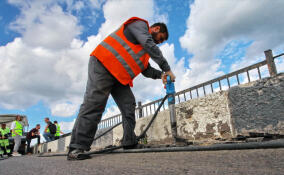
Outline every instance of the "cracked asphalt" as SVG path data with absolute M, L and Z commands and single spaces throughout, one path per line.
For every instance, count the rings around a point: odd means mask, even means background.
M 136 153 L 108 154 L 94 155 L 91 159 L 80 161 L 67 161 L 65 157 L 40 157 L 32 156 L 14 157 L 0 161 L 0 175 L 48 175 L 52 174 L 61 175 L 89 175 L 93 174 L 98 175 L 115 175 L 124 174 L 147 175 L 161 175 L 168 174 L 172 175 L 177 174 L 204 175 L 220 175 L 224 174 L 229 175 L 284 175 L 284 148 L 279 149 L 266 149 L 244 150 L 222 151 L 207 151 L 185 152 L 146 153 Z

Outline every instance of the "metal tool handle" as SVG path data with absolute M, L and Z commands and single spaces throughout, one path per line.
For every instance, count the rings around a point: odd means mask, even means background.
M 169 75 L 167 76 L 166 91 L 167 95 L 169 95 L 168 99 L 168 103 L 171 104 L 175 104 L 175 99 L 174 95 L 175 93 L 175 89 L 174 82 L 172 82 Z

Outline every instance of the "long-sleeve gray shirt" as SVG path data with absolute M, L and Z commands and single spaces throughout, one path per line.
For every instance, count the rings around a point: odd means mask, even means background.
M 143 21 L 136 21 L 132 23 L 131 23 L 126 26 L 124 30 L 124 34 L 128 40 L 134 44 L 141 44 L 144 49 L 149 55 L 153 60 L 153 61 L 157 63 L 162 70 L 162 71 L 166 71 L 165 72 L 170 70 L 170 66 L 168 64 L 167 60 L 164 58 L 162 53 L 159 48 L 155 43 L 149 31 L 147 24 Z M 149 64 L 147 68 L 142 73 L 145 77 L 149 77 L 155 79 L 161 78 L 161 74 L 162 72 L 156 69 L 155 69 Z

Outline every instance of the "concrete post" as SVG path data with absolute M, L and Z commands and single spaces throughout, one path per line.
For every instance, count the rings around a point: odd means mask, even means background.
M 142 104 L 140 100 L 138 103 L 138 111 L 139 109 L 138 117 L 141 118 L 143 117 L 142 106 Z
M 272 50 L 268 49 L 270 50 L 266 50 L 265 53 L 264 51 L 266 59 L 269 72 L 271 77 L 274 76 L 278 75 L 277 74 L 276 66 L 274 60 L 272 52 Z

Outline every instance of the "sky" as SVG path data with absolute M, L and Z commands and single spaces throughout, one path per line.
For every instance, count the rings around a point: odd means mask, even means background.
M 42 125 L 41 133 L 45 125 L 44 118 L 49 117 L 52 121 L 57 120 L 65 133 L 71 131 L 84 95 L 87 77 L 87 67 L 90 53 L 105 37 L 116 29 L 129 18 L 135 16 L 148 20 L 150 25 L 156 22 L 163 22 L 168 26 L 169 34 L 169 39 L 159 46 L 164 56 L 170 65 L 177 78 L 175 84 L 177 91 L 182 90 L 225 74 L 264 60 L 264 50 L 272 49 L 274 55 L 284 52 L 284 0 L 220 0 L 216 1 L 208 0 L 75 0 L 1 0 L 0 6 L 0 114 L 22 114 L 28 116 L 31 130 L 38 123 Z M 144 103 L 161 98 L 166 94 L 161 81 L 149 79 L 139 75 L 134 81 L 134 85 L 132 89 L 137 101 Z M 103 118 L 109 117 L 120 112 L 110 96 Z M 276 62 L 279 73 L 284 71 L 283 59 Z M 149 61 L 153 67 L 158 68 L 153 61 Z

